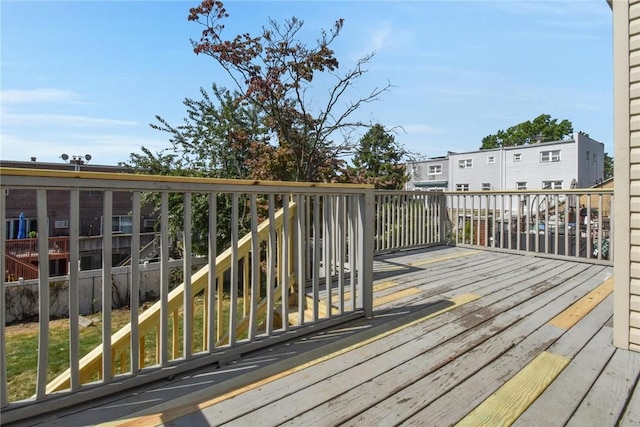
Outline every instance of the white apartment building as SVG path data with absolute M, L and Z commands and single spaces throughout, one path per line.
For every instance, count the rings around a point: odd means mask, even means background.
M 572 139 L 557 141 L 460 153 L 449 152 L 446 156 L 430 158 L 425 161 L 407 163 L 407 171 L 410 176 L 405 189 L 420 191 L 489 191 L 588 188 L 602 182 L 604 175 L 604 144 L 576 132 Z

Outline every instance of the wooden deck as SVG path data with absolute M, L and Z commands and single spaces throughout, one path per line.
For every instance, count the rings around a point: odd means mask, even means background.
M 93 424 L 198 426 L 209 425 L 251 426 L 412 425 L 420 426 L 477 425 L 561 426 L 640 426 L 640 354 L 617 349 L 612 346 L 612 267 L 451 247 L 443 247 L 376 257 L 375 264 L 375 316 L 371 319 L 360 319 L 254 353 L 221 366 L 217 365 L 75 408 L 75 413 L 56 414 L 28 421 L 30 425 L 64 426 Z

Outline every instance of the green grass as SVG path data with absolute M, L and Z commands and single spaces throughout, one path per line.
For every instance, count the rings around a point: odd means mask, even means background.
M 29 398 L 35 394 L 37 377 L 38 331 L 38 323 L 26 323 L 5 327 L 8 389 L 8 397 L 10 402 Z M 48 383 L 69 368 L 69 322 L 67 318 L 49 322 Z M 92 326 L 80 329 L 80 358 L 102 343 L 102 326 L 99 313 L 88 317 L 97 320 Z M 204 304 L 202 296 L 194 297 L 193 341 L 193 353 L 204 350 L 202 341 Z M 145 335 L 145 366 L 150 366 L 157 363 L 155 349 L 156 337 L 154 331 Z M 113 334 L 131 321 L 129 309 L 113 310 L 111 318 Z M 178 357 L 182 357 L 182 312 L 178 320 Z M 228 326 L 229 299 L 223 301 L 223 330 L 227 330 Z M 171 338 L 174 325 L 170 315 L 168 325 L 169 358 L 172 358 Z M 238 298 L 238 319 L 242 318 L 242 298 Z M 130 369 L 127 354 L 125 372 Z
M 8 389 L 9 402 L 28 398 L 35 394 L 36 386 L 38 343 L 39 332 L 37 323 L 31 323 L 9 326 L 5 327 Z M 69 323 L 68 319 L 49 321 L 48 381 L 53 379 L 69 367 Z M 80 330 L 80 355 L 85 355 L 102 342 L 101 331 L 101 322 L 94 325 Z M 113 310 L 112 323 L 115 331 L 129 322 L 129 310 Z

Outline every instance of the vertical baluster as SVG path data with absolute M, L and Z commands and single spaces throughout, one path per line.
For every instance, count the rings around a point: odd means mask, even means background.
M 305 230 L 306 230 L 306 196 L 302 195 L 296 195 L 296 221 L 295 234 L 296 260 L 294 265 L 295 269 L 298 300 L 298 325 L 304 324 L 305 293 L 306 275 L 305 271 L 306 263 L 306 259 L 308 259 L 308 248 Z
M 5 334 L 6 314 L 5 309 L 6 305 L 5 298 L 5 292 L 0 292 L 0 383 L 0 408 L 8 405 L 7 371 L 6 366 L 7 361 L 6 354 L 6 339 Z M 0 187 L 0 247 L 6 248 L 6 236 L 7 232 L 6 227 L 6 202 L 5 189 Z M 0 280 L 0 289 L 5 289 L 5 275 L 6 267 L 4 254 L 0 258 L 0 270 L 2 273 Z
M 238 243 L 239 225 L 238 202 L 238 194 L 234 192 L 232 195 L 232 207 L 231 230 L 231 272 L 230 295 L 229 318 L 228 337 L 229 335 L 229 345 L 234 347 L 236 340 L 236 332 L 238 297 Z
M 281 301 L 282 329 L 286 331 L 288 328 L 288 319 L 289 315 L 288 310 L 289 289 L 290 285 L 289 283 L 290 269 L 291 235 L 289 213 L 290 205 L 289 197 L 286 193 L 282 195 L 283 205 L 283 221 L 281 237 L 281 251 L 280 268 L 281 274 L 280 278 L 281 296 Z
M 112 242 L 113 192 L 110 190 L 104 191 L 103 222 L 102 237 L 103 235 L 102 266 L 102 336 L 103 341 L 102 368 L 102 377 L 104 382 L 107 383 L 111 381 L 113 369 L 111 345 L 111 319 L 112 297 Z
M 313 321 L 316 322 L 319 317 L 319 281 L 320 259 L 320 228 L 321 224 L 320 209 L 320 195 L 314 195 L 313 200 L 313 261 L 312 284 L 313 306 Z
M 169 280 L 169 267 L 168 267 L 169 253 L 168 197 L 170 195 L 166 192 L 161 192 L 161 211 L 160 215 L 161 225 L 160 261 L 161 259 L 160 274 L 160 318 L 158 334 L 156 345 L 157 362 L 163 367 L 167 365 L 168 359 L 168 306 Z
M 216 335 L 216 328 L 214 328 L 217 310 L 216 307 L 216 294 L 217 274 L 216 269 L 217 247 L 217 193 L 209 193 L 209 210 L 208 257 L 209 272 L 208 276 L 207 310 L 203 318 L 206 322 L 207 326 L 207 348 L 210 354 L 215 349 Z
M 267 251 L 267 268 L 266 293 L 267 301 L 266 324 L 266 332 L 268 336 L 272 335 L 274 328 L 274 310 L 275 306 L 274 295 L 275 286 L 276 264 L 276 256 L 277 252 L 276 243 L 276 228 L 274 211 L 275 211 L 274 195 L 269 193 L 268 198 L 269 205 L 268 209 L 269 229 Z
M 192 195 L 189 191 L 183 194 L 183 245 L 183 284 L 184 282 L 183 292 L 183 359 L 190 359 L 192 354 L 193 346 L 193 301 L 191 275 L 192 259 L 191 253 L 192 249 Z M 176 330 L 178 325 L 173 325 Z
M 80 386 L 79 375 L 79 361 L 80 357 L 79 342 L 79 275 L 79 190 L 70 190 L 69 227 L 69 328 L 69 346 L 70 368 L 70 384 L 72 392 L 78 390 Z

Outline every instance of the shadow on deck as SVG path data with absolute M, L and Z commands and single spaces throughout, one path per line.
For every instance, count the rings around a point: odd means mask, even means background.
M 616 349 L 612 344 L 612 267 L 451 247 L 441 247 L 375 257 L 374 266 L 374 318 L 357 319 L 218 364 L 73 408 L 73 413 L 48 414 L 47 418 L 27 420 L 29 425 L 158 425 L 192 426 L 229 424 L 234 426 L 305 425 L 510 425 L 638 425 L 640 421 L 640 354 Z

